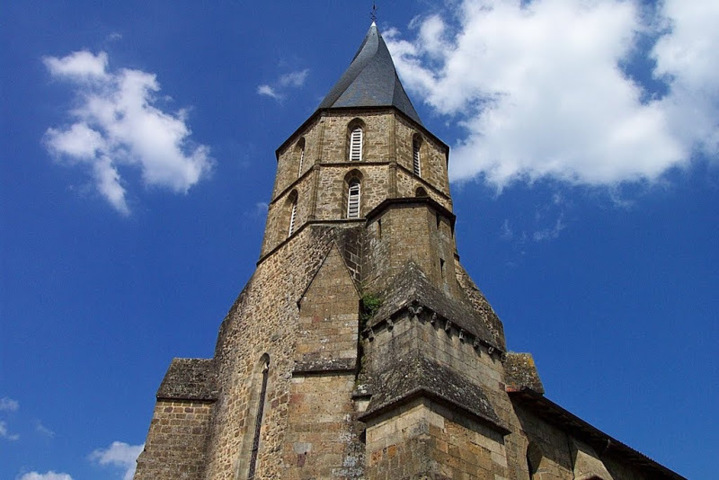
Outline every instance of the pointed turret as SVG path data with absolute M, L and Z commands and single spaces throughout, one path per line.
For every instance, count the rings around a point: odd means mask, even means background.
M 421 125 L 422 123 L 400 81 L 388 49 L 374 21 L 350 65 L 319 106 L 320 109 L 355 107 L 382 107 L 391 106 L 395 107 L 414 121 Z

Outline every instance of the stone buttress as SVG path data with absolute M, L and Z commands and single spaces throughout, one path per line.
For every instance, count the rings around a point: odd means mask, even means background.
M 374 23 L 350 66 L 317 109 L 277 150 L 277 173 L 268 212 L 266 230 L 256 270 L 222 323 L 213 359 L 174 359 L 161 384 L 144 451 L 139 458 L 135 479 L 245 480 L 250 479 L 643 479 L 682 478 L 598 430 L 545 398 L 531 355 L 507 352 L 502 323 L 461 265 L 455 243 L 455 224 L 447 171 L 450 149 L 424 127 L 400 82 L 385 44 Z

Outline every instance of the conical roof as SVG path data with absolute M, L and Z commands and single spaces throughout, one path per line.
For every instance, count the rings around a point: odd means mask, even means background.
M 417 123 L 422 123 L 400 81 L 388 49 L 374 22 L 373 22 L 363 42 L 348 68 L 323 100 L 319 108 L 367 107 L 394 106 Z

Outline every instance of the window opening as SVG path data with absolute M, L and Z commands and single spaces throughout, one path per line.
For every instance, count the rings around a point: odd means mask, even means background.
M 305 153 L 305 145 L 304 140 L 301 144 L 300 149 L 300 154 L 298 170 L 298 176 L 300 176 L 302 172 Z
M 413 171 L 416 176 L 421 176 L 420 150 L 420 142 L 416 137 L 413 141 Z
M 362 140 L 363 132 L 361 127 L 355 127 L 351 133 L 350 140 L 350 144 L 349 161 L 362 161 Z
M 296 215 L 297 204 L 297 200 L 295 199 L 292 204 L 291 209 L 289 227 L 288 236 L 292 235 L 294 231 Z
M 348 201 L 347 218 L 359 218 L 360 206 L 360 181 L 354 180 L 349 184 L 348 197 Z
M 255 476 L 257 460 L 258 455 L 262 422 L 266 392 L 267 388 L 269 368 L 269 358 L 264 362 L 262 376 L 262 383 L 257 414 L 255 424 L 255 430 L 254 434 L 249 467 L 248 480 L 253 480 Z

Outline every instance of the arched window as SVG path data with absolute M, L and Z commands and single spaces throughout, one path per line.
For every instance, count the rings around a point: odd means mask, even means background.
M 260 437 L 265 401 L 267 386 L 270 360 L 268 355 L 266 353 L 261 360 L 262 376 L 262 380 L 258 406 L 256 415 L 255 424 L 248 476 L 248 480 L 254 479 L 256 469 L 258 452 L 259 452 Z
M 362 155 L 363 131 L 361 126 L 356 126 L 352 128 L 350 135 L 349 154 L 349 161 L 362 161 Z
M 297 153 L 299 158 L 298 165 L 298 177 L 301 176 L 303 170 L 303 166 L 305 154 L 305 140 L 303 136 L 298 143 L 297 147 L 298 151 Z
M 360 218 L 360 205 L 361 195 L 360 184 L 359 180 L 355 179 L 349 182 L 347 201 L 347 218 Z
M 291 236 L 295 232 L 296 219 L 297 207 L 298 195 L 296 190 L 293 190 L 290 194 L 288 198 L 289 221 L 288 228 L 288 232 L 287 237 Z
M 415 136 L 412 143 L 413 163 L 413 171 L 416 176 L 421 176 L 421 141 L 419 137 Z
M 292 203 L 291 207 L 290 220 L 289 225 L 288 236 L 290 236 L 293 234 L 295 225 L 296 213 L 297 204 L 296 201 Z
M 426 189 L 420 186 L 421 187 L 417 187 L 415 191 L 415 196 L 418 197 L 427 197 L 428 195 Z
M 241 436 L 240 451 L 235 470 L 234 480 L 253 480 L 256 474 L 261 443 L 261 434 L 268 387 L 269 380 L 270 358 L 266 352 L 255 365 L 253 370 L 247 379 L 249 395 L 248 407 L 244 421 L 245 428 Z

